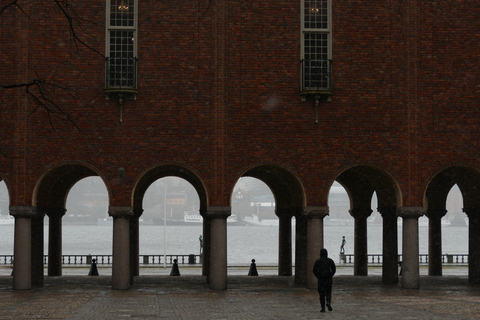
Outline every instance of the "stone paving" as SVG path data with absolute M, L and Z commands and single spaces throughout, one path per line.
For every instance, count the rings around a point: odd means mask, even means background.
M 60 277 L 45 277 L 45 286 L 25 291 L 12 291 L 11 286 L 12 278 L 8 276 L 0 276 L 0 319 L 68 319 L 72 320 L 89 319 L 252 319 L 423 319 L 480 319 L 480 288 L 468 286 L 466 275 L 447 275 L 440 277 L 421 276 L 421 288 L 417 290 L 403 290 L 400 285 L 388 286 L 382 285 L 378 270 L 369 270 L 370 276 L 358 277 L 344 274 L 351 270 L 342 270 L 334 277 L 333 312 L 319 313 L 318 292 L 294 285 L 292 277 L 277 277 L 265 269 L 259 269 L 260 277 L 249 277 L 241 274 L 246 270 L 229 271 L 228 290 L 224 291 L 209 290 L 205 277 L 198 275 L 183 275 L 179 277 L 171 277 L 166 274 L 154 275 L 152 270 L 135 279 L 135 283 L 129 290 L 121 291 L 111 289 L 111 277 L 103 274 L 98 277 L 64 275 Z

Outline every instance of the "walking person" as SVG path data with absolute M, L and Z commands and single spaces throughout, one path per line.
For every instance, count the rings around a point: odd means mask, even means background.
M 319 296 L 321 307 L 321 312 L 325 312 L 325 305 L 329 311 L 332 311 L 331 303 L 332 283 L 333 283 L 332 278 L 336 271 L 336 267 L 334 261 L 328 257 L 328 251 L 324 248 L 320 250 L 320 258 L 315 261 L 313 269 L 314 274 L 318 280 L 318 288 Z

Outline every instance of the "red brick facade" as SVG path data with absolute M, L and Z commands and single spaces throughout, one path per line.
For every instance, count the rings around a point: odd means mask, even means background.
M 288 208 L 327 206 L 329 188 L 334 180 L 339 180 L 353 195 L 354 207 L 362 209 L 374 190 L 379 194 L 379 207 L 428 207 L 438 195 L 438 209 L 445 195 L 441 191 L 457 183 L 464 184 L 471 208 L 480 208 L 479 185 L 480 89 L 480 1 L 332 1 L 332 26 L 333 94 L 331 102 L 320 102 L 317 125 L 313 101 L 302 102 L 300 94 L 300 1 L 275 0 L 259 1 L 141 1 L 138 8 L 138 93 L 135 101 L 126 101 L 123 108 L 123 123 L 119 124 L 119 102 L 105 97 L 105 2 L 89 0 L 77 1 L 72 5 L 82 19 L 82 29 L 74 22 L 75 33 L 90 49 L 75 39 L 64 16 L 53 1 L 22 1 L 22 11 L 12 6 L 0 14 L 0 84 L 27 83 L 39 77 L 57 85 L 44 88 L 59 108 L 49 115 L 25 95 L 25 88 L 0 90 L 0 147 L 4 156 L 0 156 L 0 176 L 8 185 L 12 206 L 58 207 L 71 185 L 83 176 L 100 175 L 109 190 L 110 206 L 141 206 L 141 196 L 150 183 L 165 175 L 179 175 L 192 182 L 199 192 L 203 210 L 210 206 L 229 206 L 232 189 L 241 176 L 250 175 L 265 181 L 272 189 L 278 206 Z M 430 181 L 439 175 L 437 191 Z M 427 199 L 429 185 L 432 189 L 432 199 Z M 119 175 L 119 168 L 124 168 L 125 176 Z

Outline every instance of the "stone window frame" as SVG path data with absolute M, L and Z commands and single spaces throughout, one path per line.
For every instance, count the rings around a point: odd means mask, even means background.
M 138 0 L 106 0 L 106 40 L 105 45 L 106 67 L 106 75 L 105 84 L 107 89 L 112 88 L 125 88 L 136 89 L 137 85 L 137 70 L 136 66 L 138 41 L 137 37 L 138 33 Z M 115 14 L 112 9 L 118 12 L 116 9 L 121 10 L 125 10 L 125 14 Z
M 327 61 L 328 66 L 322 63 L 322 68 L 331 68 L 332 52 L 332 0 L 301 0 L 301 50 L 302 72 L 302 77 L 305 77 L 305 68 L 309 69 L 307 65 L 311 60 L 320 60 Z M 311 86 L 302 79 L 302 90 L 308 89 Z M 331 88 L 331 78 L 327 86 Z

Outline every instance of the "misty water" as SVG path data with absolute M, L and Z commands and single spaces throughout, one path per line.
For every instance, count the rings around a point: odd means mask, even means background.
M 268 226 L 228 226 L 227 232 L 228 258 L 228 265 L 248 265 L 252 259 L 256 259 L 258 265 L 274 265 L 278 264 L 278 227 Z M 140 229 L 140 255 L 154 255 L 199 254 L 199 237 L 202 233 L 202 226 L 167 226 L 165 230 L 163 226 L 153 225 L 142 225 Z M 112 226 L 82 225 L 63 225 L 63 254 L 67 255 L 94 254 L 112 254 Z M 325 233 L 324 242 L 332 257 L 338 257 L 342 236 L 346 238 L 345 250 L 347 254 L 353 254 L 354 240 L 354 233 L 353 226 L 325 226 Z M 468 254 L 468 227 L 446 226 L 442 228 L 442 252 L 452 254 Z M 368 254 L 380 254 L 382 250 L 382 225 L 368 225 Z M 13 226 L 0 226 L 0 254 L 13 254 L 13 248 L 14 230 Z M 428 227 L 420 226 L 419 231 L 419 250 L 421 254 L 428 254 Z M 45 254 L 48 254 L 48 226 L 45 226 Z M 399 240 L 399 253 L 401 253 L 401 226 L 398 230 Z M 294 243 L 295 232 L 292 227 L 292 237 Z M 294 255 L 294 244 L 292 249 Z
M 229 225 L 227 231 L 228 265 L 248 265 L 252 259 L 256 259 L 257 264 L 274 265 L 278 264 L 278 227 L 270 226 L 235 226 Z M 177 255 L 200 254 L 199 237 L 203 231 L 202 226 L 167 226 L 165 230 L 163 225 L 140 225 L 140 255 Z M 102 226 L 64 223 L 62 227 L 62 250 L 64 255 L 112 255 L 112 226 Z M 185 180 L 174 177 L 165 177 L 154 182 L 145 194 L 143 204 L 145 208 L 142 218 L 147 218 L 149 214 L 175 211 L 175 205 L 166 205 L 170 196 L 185 201 L 185 205 L 179 212 L 198 209 L 199 201 L 195 189 Z M 99 177 L 89 177 L 78 182 L 70 191 L 67 201 L 67 214 L 64 219 L 68 220 L 70 215 L 93 213 L 97 214 L 94 219 L 107 217 L 108 196 L 105 186 Z M 232 197 L 232 213 L 237 215 L 259 213 L 274 216 L 275 202 L 270 189 L 261 181 L 253 178 L 243 177 L 237 182 Z M 343 235 L 346 240 L 345 250 L 347 254 L 353 254 L 354 242 L 354 225 L 338 226 L 325 225 L 324 230 L 324 244 L 332 257 L 338 257 Z M 457 226 L 451 225 L 442 227 L 442 254 L 468 254 L 468 226 Z M 348 212 L 350 204 L 347 192 L 337 183 L 333 183 L 329 199 L 330 217 L 342 218 L 349 217 Z M 382 230 L 381 217 L 377 211 L 372 214 L 377 223 L 368 223 L 368 254 L 382 254 Z M 461 212 L 462 198 L 458 187 L 454 186 L 447 199 L 448 219 L 464 219 L 465 214 Z M 0 225 L 0 255 L 13 255 L 14 225 Z M 419 254 L 428 254 L 428 226 L 420 225 L 419 230 Z M 8 212 L 9 196 L 4 182 L 0 180 L 0 212 L 3 216 Z M 44 230 L 44 253 L 48 254 L 48 222 Z M 402 253 L 402 228 L 398 227 L 398 252 Z M 293 226 L 292 231 L 292 257 L 294 257 L 295 230 Z M 377 207 L 375 193 L 372 199 L 372 209 Z M 242 193 L 244 198 L 238 197 Z

